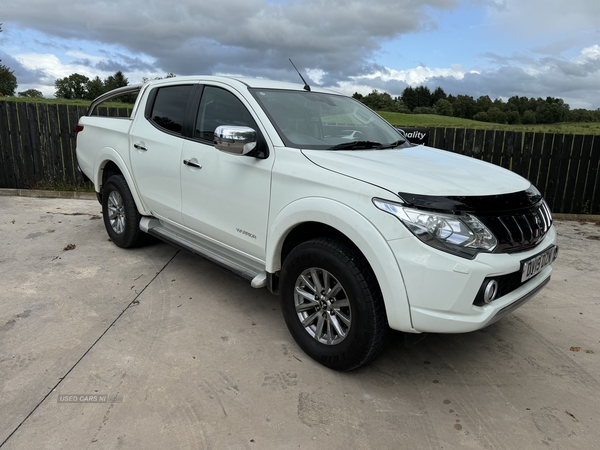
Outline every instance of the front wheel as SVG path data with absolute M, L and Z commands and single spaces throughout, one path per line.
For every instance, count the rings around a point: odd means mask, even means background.
M 120 247 L 125 248 L 135 247 L 143 241 L 144 234 L 139 227 L 141 216 L 138 211 L 135 202 L 124 177 L 121 175 L 113 175 L 107 181 L 103 189 L 102 198 L 102 205 L 104 224 L 111 241 Z
M 320 238 L 305 242 L 292 250 L 284 262 L 281 273 L 280 294 L 282 311 L 287 325 L 295 341 L 309 356 L 325 366 L 338 370 L 351 370 L 366 364 L 380 354 L 384 347 L 389 333 L 382 296 L 372 271 L 358 251 L 343 242 L 330 238 Z

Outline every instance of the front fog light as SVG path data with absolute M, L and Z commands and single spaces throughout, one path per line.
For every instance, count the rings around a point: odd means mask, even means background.
M 492 302 L 496 297 L 498 292 L 498 285 L 497 281 L 493 279 L 489 281 L 485 287 L 483 295 L 483 299 L 486 304 L 488 304 Z

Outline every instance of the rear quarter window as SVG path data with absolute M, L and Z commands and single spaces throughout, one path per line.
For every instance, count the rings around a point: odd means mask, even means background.
M 89 111 L 88 116 L 96 116 L 114 118 L 129 119 L 131 115 L 133 108 L 139 93 L 139 88 L 134 88 L 127 92 L 115 94 L 94 102 Z

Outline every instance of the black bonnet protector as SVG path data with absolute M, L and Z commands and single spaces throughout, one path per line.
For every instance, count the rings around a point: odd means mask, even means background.
M 457 214 L 469 213 L 477 217 L 498 239 L 498 245 L 493 253 L 512 253 L 527 250 L 536 246 L 542 241 L 552 225 L 551 214 L 537 189 L 532 184 L 527 190 L 513 193 L 487 196 L 433 196 L 402 193 L 398 193 L 407 206 L 434 212 Z
M 524 209 L 530 208 L 536 205 L 542 200 L 542 196 L 538 190 L 532 185 L 527 190 L 513 193 L 505 194 L 482 196 L 434 196 L 399 192 L 398 194 L 406 206 L 431 211 L 451 213 L 469 213 L 479 216 L 495 216 L 502 215 Z

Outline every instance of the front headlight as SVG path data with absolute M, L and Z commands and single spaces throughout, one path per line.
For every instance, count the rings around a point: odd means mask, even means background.
M 400 204 L 376 198 L 372 200 L 377 208 L 395 216 L 418 238 L 425 243 L 441 250 L 455 254 L 462 257 L 473 258 L 481 251 L 491 252 L 497 247 L 497 240 L 490 230 L 474 216 L 467 214 L 454 215 L 408 208 Z

